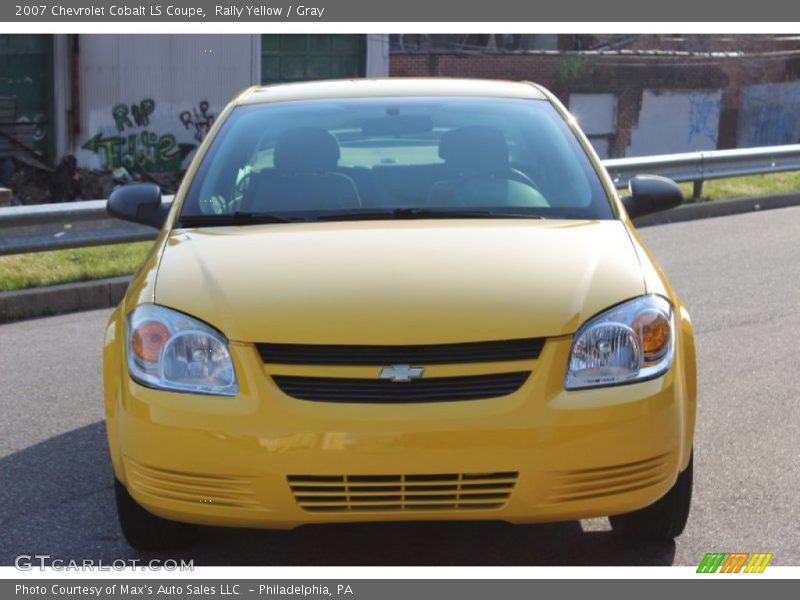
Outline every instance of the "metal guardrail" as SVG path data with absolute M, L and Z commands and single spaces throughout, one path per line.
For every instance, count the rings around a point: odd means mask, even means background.
M 0 208 L 0 255 L 52 250 L 150 240 L 156 238 L 157 232 L 153 228 L 124 221 L 111 217 L 106 211 L 106 200 L 92 200 L 67 203 L 20 206 Z M 163 202 L 172 202 L 173 196 L 164 196 Z
M 37 205 L 0 208 L 0 255 L 149 240 L 156 237 L 156 231 L 148 227 L 114 219 L 105 212 L 106 200 L 95 200 L 70 203 Z M 694 191 L 698 197 L 704 181 L 722 178 L 800 170 L 800 144 L 794 145 L 677 154 L 605 160 L 603 163 L 617 188 L 626 187 L 630 178 L 639 173 L 659 174 L 680 182 L 695 182 Z M 172 202 L 172 196 L 167 196 L 163 201 Z
M 617 188 L 627 187 L 630 178 L 637 174 L 644 173 L 658 174 L 672 179 L 677 182 L 694 182 L 694 196 L 699 197 L 702 191 L 702 183 L 708 180 L 800 170 L 800 144 L 782 146 L 710 151 L 604 160 L 603 163 Z

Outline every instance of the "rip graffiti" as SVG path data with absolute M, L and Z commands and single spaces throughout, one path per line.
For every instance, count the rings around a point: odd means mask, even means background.
M 199 102 L 197 107 L 182 112 L 179 117 L 181 122 L 188 131 L 192 126 L 195 132 L 194 137 L 198 142 L 202 142 L 208 133 L 215 120 L 215 115 L 208 112 L 209 104 L 208 100 L 204 100 Z
M 128 116 L 129 114 L 134 117 L 135 125 L 139 127 L 149 125 L 149 116 L 155 109 L 155 102 L 151 99 L 144 99 L 138 104 L 132 104 L 129 109 L 128 105 L 124 104 L 118 104 L 112 110 L 112 114 L 118 131 L 121 132 L 127 127 L 133 128 L 134 126 Z
M 119 134 L 106 137 L 102 132 L 89 139 L 81 148 L 99 154 L 102 150 L 104 161 L 104 168 L 111 170 L 121 167 L 131 170 L 140 170 L 158 172 L 176 171 L 182 169 L 184 160 L 196 146 L 196 144 L 179 143 L 172 133 L 160 134 L 145 129 L 140 131 L 130 131 L 125 135 L 121 135 L 126 129 L 137 129 L 150 126 L 150 117 L 154 112 L 157 104 L 151 99 L 145 99 L 136 104 L 118 104 L 112 109 L 111 114 Z

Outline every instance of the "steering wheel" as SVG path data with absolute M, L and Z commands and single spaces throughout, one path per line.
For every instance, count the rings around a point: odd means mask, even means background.
M 514 168 L 509 167 L 501 170 L 489 171 L 481 173 L 475 173 L 471 174 L 465 173 L 460 174 L 461 181 L 456 185 L 460 187 L 471 180 L 480 179 L 491 179 L 515 181 L 533 189 L 539 193 L 538 186 L 526 173 Z
M 536 184 L 528 175 L 521 171 L 517 169 L 513 168 L 508 168 L 505 178 L 511 180 L 516 181 L 534 189 L 539 192 L 538 186 Z
M 483 182 L 495 181 L 502 182 L 509 182 L 513 181 L 524 186 L 514 195 L 519 199 L 523 199 L 524 205 L 537 206 L 549 206 L 531 178 L 524 173 L 515 169 L 509 168 L 499 171 L 468 175 L 463 173 L 458 179 L 438 182 L 431 188 L 429 195 L 429 201 L 435 202 L 440 201 L 451 201 L 455 198 L 467 199 L 471 195 L 466 191 L 479 185 Z

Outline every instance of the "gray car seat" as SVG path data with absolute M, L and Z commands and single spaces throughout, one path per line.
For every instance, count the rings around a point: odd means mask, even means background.
M 448 177 L 433 184 L 429 192 L 429 205 L 439 207 L 462 206 L 547 206 L 546 202 L 536 188 L 535 184 L 527 175 L 510 166 L 508 145 L 502 132 L 494 127 L 477 125 L 458 128 L 447 132 L 441 137 L 438 151 L 440 158 L 444 159 Z
M 249 191 L 251 211 L 260 212 L 271 212 L 315 210 L 356 209 L 361 207 L 358 190 L 352 179 L 344 174 L 335 172 L 340 156 L 339 144 L 334 136 L 324 129 L 313 127 L 297 127 L 285 131 L 277 138 L 274 153 L 274 169 L 266 169 L 255 175 Z

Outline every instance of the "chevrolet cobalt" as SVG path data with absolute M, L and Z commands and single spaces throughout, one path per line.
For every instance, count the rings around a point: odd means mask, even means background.
M 647 174 L 631 179 L 629 195 L 621 198 L 578 125 L 551 93 L 532 83 L 443 79 L 386 79 L 300 83 L 248 89 L 227 106 L 198 150 L 173 201 L 164 203 L 157 185 L 140 183 L 116 188 L 107 204 L 110 214 L 160 229 L 159 236 L 107 326 L 104 349 L 105 413 L 119 519 L 128 543 L 139 549 L 171 547 L 189 540 L 200 525 L 289 529 L 303 524 L 399 520 L 497 520 L 530 523 L 609 516 L 613 530 L 629 537 L 664 540 L 681 534 L 690 510 L 696 394 L 695 350 L 689 313 L 632 225 L 631 218 L 679 205 L 683 196 L 673 181 Z

